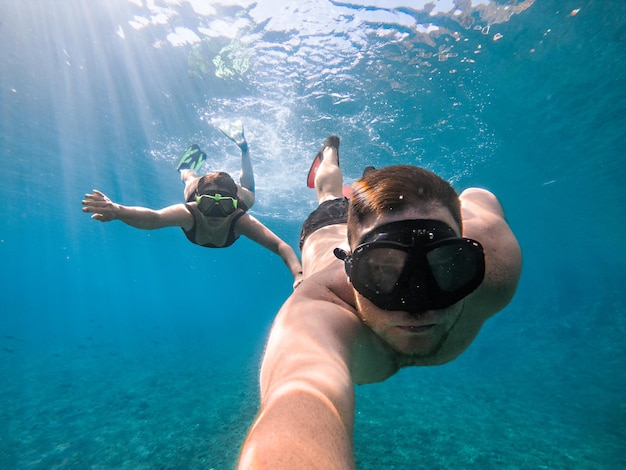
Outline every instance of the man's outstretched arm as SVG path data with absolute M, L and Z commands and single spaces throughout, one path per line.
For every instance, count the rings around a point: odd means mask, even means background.
M 311 287 L 305 282 L 287 302 L 277 317 L 272 329 L 263 361 L 261 377 L 261 408 L 242 449 L 239 465 L 241 470 L 260 469 L 276 470 L 285 469 L 354 469 L 352 438 L 354 412 L 354 391 L 349 369 L 350 344 L 345 341 L 349 330 L 354 328 L 354 319 L 337 305 L 323 301 L 314 301 L 299 293 Z

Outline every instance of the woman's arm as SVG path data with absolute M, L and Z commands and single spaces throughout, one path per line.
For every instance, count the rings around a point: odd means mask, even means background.
M 245 236 L 275 253 L 279 255 L 294 277 L 294 288 L 298 286 L 302 281 L 302 267 L 297 255 L 291 247 L 255 218 L 246 213 L 237 221 L 236 232 Z
M 92 218 L 102 222 L 107 222 L 113 220 L 119 220 L 130 226 L 141 229 L 150 230 L 173 226 L 179 226 L 187 230 L 191 229 L 193 222 L 193 217 L 183 204 L 176 204 L 159 210 L 155 210 L 143 207 L 135 206 L 126 206 L 112 202 L 105 194 L 97 190 L 93 190 L 92 194 L 86 194 L 85 198 L 82 202 L 83 207 L 82 212 L 93 213 Z

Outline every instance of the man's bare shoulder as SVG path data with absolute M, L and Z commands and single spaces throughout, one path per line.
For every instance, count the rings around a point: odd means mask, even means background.
M 484 248 L 486 269 L 485 278 L 479 289 L 469 296 L 467 300 L 467 308 L 471 310 L 480 311 L 480 317 L 489 317 L 505 307 L 513 297 L 521 274 L 522 258 L 520 246 L 505 218 L 503 209 L 496 197 L 488 191 L 476 188 L 470 188 L 461 194 L 463 225 L 463 236 L 478 240 Z
M 336 312 L 340 311 L 352 319 L 356 319 L 355 310 L 355 296 L 341 263 L 336 263 L 327 268 L 308 277 L 292 295 L 284 307 L 299 314 L 305 314 L 314 313 L 319 310 Z
M 343 346 L 350 343 L 361 327 L 352 307 L 342 296 L 338 295 L 330 280 L 321 275 L 304 280 L 283 305 L 274 321 L 266 348 L 263 366 L 262 377 L 272 377 L 273 382 L 280 375 L 285 379 L 301 373 L 310 374 L 306 369 L 317 368 L 326 371 L 333 363 L 342 364 L 348 369 L 350 361 L 350 349 Z
M 460 194 L 460 199 L 465 208 L 469 205 L 481 211 L 487 211 L 504 218 L 504 212 L 498 200 L 494 194 L 487 190 L 473 187 L 465 190 Z
M 329 365 L 343 363 L 348 369 L 353 383 L 359 384 L 376 382 L 384 380 L 397 371 L 395 357 L 388 348 L 357 316 L 354 304 L 354 292 L 343 271 L 331 268 L 323 271 L 305 280 L 283 306 L 277 317 L 271 333 L 266 353 L 267 357 L 283 355 L 281 361 L 290 362 L 293 367 L 302 366 L 308 353 L 320 367 L 323 362 Z M 299 351 L 298 357 L 292 355 L 293 351 Z
M 332 224 L 318 229 L 308 236 L 302 248 L 302 262 L 305 279 L 318 272 L 323 271 L 332 266 L 342 266 L 342 262 L 334 256 L 333 250 L 338 247 L 345 249 L 349 249 L 347 242 L 347 228 L 346 224 Z

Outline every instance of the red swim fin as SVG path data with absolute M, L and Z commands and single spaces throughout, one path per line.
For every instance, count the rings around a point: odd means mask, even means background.
M 321 150 L 315 157 L 307 176 L 307 185 L 310 189 L 315 187 L 315 176 L 322 159 L 322 155 Z
M 339 152 L 340 138 L 334 135 L 330 135 L 325 141 L 321 149 L 315 157 L 308 174 L 307 179 L 307 185 L 310 189 L 315 187 L 315 177 L 319 166 L 323 158 L 323 152 L 326 147 L 331 147 L 337 149 L 337 162 L 339 165 Z

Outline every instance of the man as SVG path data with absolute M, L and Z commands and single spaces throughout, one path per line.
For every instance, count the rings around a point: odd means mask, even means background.
M 403 367 L 444 364 L 456 358 L 470 345 L 486 320 L 508 304 L 516 290 L 521 268 L 521 250 L 505 220 L 501 206 L 491 192 L 472 188 L 458 196 L 448 183 L 432 173 L 413 166 L 394 166 L 377 170 L 370 168 L 354 186 L 349 202 L 343 196 L 337 137 L 329 137 L 321 151 L 321 161 L 314 179 L 319 205 L 303 225 L 302 254 L 305 281 L 283 305 L 272 327 L 263 360 L 260 379 L 261 409 L 244 443 L 239 464 L 240 469 L 354 469 L 352 439 L 354 416 L 354 385 L 383 381 Z
M 213 172 L 198 178 L 195 172 L 202 166 L 207 156 L 195 144 L 182 156 L 177 166 L 185 186 L 184 194 L 186 203 L 173 205 L 157 210 L 141 207 L 124 206 L 113 202 L 102 192 L 95 190 L 90 194 L 86 194 L 82 203 L 84 212 L 93 213 L 92 218 L 104 222 L 118 219 L 133 227 L 149 230 L 173 226 L 180 226 L 190 242 L 209 248 L 222 248 L 232 245 L 242 234 L 280 256 L 294 277 L 294 288 L 298 286 L 302 279 L 302 269 L 299 259 L 292 248 L 255 218 L 246 212 L 254 204 L 254 177 L 248 151 L 248 145 L 244 136 L 242 123 L 238 121 L 231 125 L 221 128 L 222 132 L 237 144 L 242 154 L 242 169 L 239 186 L 226 172 Z

